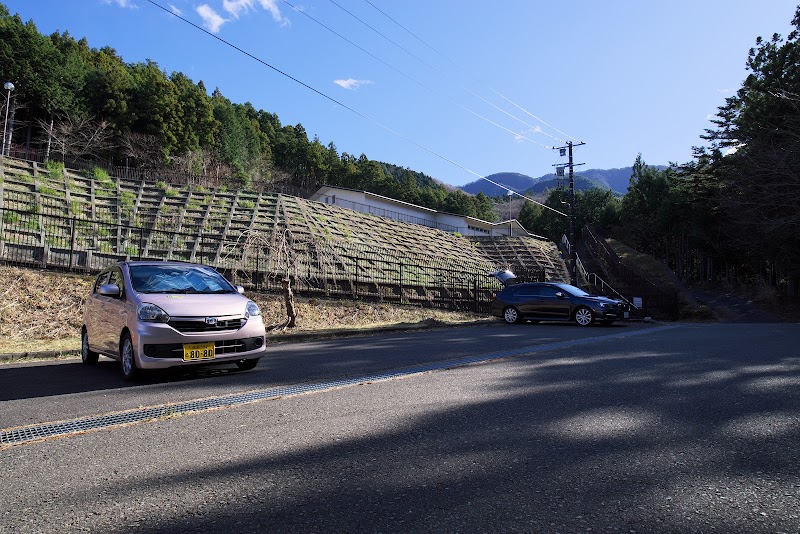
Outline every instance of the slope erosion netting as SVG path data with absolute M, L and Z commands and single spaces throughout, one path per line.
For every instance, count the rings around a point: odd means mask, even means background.
M 120 259 L 166 259 L 208 263 L 242 278 L 243 282 L 266 288 L 288 274 L 305 281 L 309 290 L 352 293 L 366 290 L 379 297 L 394 295 L 401 299 L 410 291 L 420 298 L 431 298 L 431 288 L 470 289 L 487 286 L 486 273 L 513 265 L 510 260 L 484 244 L 438 230 L 285 195 L 151 182 L 110 177 L 102 173 L 82 173 L 4 158 L 0 172 L 0 259 L 39 265 L 95 270 Z M 525 247 L 517 247 L 516 257 L 527 254 L 524 265 L 543 268 L 550 277 L 558 277 L 560 260 L 553 244 L 530 238 Z

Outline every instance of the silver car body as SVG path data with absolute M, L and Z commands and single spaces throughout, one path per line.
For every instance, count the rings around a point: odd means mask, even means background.
M 134 350 L 134 360 L 137 369 L 154 369 L 188 365 L 256 360 L 265 354 L 265 328 L 261 315 L 248 313 L 249 299 L 240 293 L 240 288 L 233 286 L 209 267 L 177 262 L 120 262 L 99 275 L 86 301 L 84 315 L 84 330 L 88 346 L 91 351 L 119 360 L 121 356 L 121 344 L 124 334 L 129 333 Z M 219 293 L 179 293 L 137 292 L 131 280 L 131 269 L 148 265 L 167 268 L 174 267 L 178 273 L 181 269 L 206 269 L 221 277 L 227 286 L 218 288 Z M 168 322 L 142 321 L 138 315 L 139 307 L 146 304 L 156 305 L 170 317 Z M 215 348 L 201 359 L 184 359 L 186 345 L 213 342 Z M 114 295 L 116 287 L 121 291 Z

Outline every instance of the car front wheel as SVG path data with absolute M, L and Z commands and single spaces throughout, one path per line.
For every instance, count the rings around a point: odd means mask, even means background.
M 581 307 L 576 310 L 574 314 L 574 318 L 577 324 L 581 326 L 590 326 L 594 321 L 594 314 L 592 310 L 586 307 Z
M 136 366 L 134 349 L 130 335 L 126 333 L 123 336 L 120 346 L 120 361 L 122 373 L 125 380 L 130 381 L 134 380 L 138 375 L 138 370 Z
M 99 358 L 99 354 L 93 351 L 89 348 L 88 335 L 87 331 L 83 329 L 82 335 L 81 358 L 83 363 L 87 365 L 93 365 L 97 363 Z
M 520 315 L 517 309 L 512 306 L 508 306 L 503 312 L 503 318 L 506 323 L 511 324 L 516 323 L 520 321 Z

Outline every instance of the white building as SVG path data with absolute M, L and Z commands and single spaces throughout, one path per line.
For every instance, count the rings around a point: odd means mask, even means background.
M 495 223 L 471 217 L 442 212 L 368 192 L 334 186 L 324 185 L 310 199 L 310 200 L 372 214 L 411 224 L 417 224 L 467 236 L 526 236 L 542 238 L 528 232 L 516 219 Z

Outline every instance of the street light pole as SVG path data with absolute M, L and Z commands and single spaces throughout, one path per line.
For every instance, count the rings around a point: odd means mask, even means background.
M 3 134 L 3 141 L 1 154 L 4 156 L 7 154 L 6 139 L 8 119 L 8 115 L 10 104 L 11 92 L 16 88 L 12 82 L 5 82 L 4 87 L 7 91 L 7 103 L 5 113 L 4 127 Z M 9 143 L 10 145 L 10 138 Z

